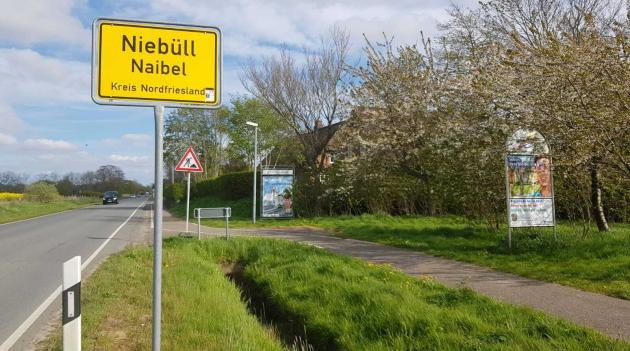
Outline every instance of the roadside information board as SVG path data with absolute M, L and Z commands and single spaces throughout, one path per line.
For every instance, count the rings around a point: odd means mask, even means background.
M 261 212 L 261 218 L 292 218 L 294 215 L 292 203 L 293 197 L 293 193 L 294 169 L 262 169 L 262 176 Z
M 221 90 L 221 34 L 218 28 L 185 25 L 154 23 L 107 19 L 99 19 L 94 22 L 93 35 L 93 70 L 92 97 L 95 102 L 101 104 L 153 106 L 157 103 L 170 107 L 216 107 L 220 104 Z

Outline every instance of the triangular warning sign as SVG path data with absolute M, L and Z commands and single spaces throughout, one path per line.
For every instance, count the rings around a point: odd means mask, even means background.
M 178 163 L 175 170 L 177 171 L 192 172 L 203 172 L 203 168 L 200 163 L 196 155 L 190 146 L 184 155 Z

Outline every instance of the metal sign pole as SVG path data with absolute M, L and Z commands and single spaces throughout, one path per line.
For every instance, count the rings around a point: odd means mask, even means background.
M 554 238 L 556 242 L 558 241 L 557 230 L 557 225 L 555 215 L 555 192 L 553 176 L 553 170 L 554 166 L 553 159 L 551 155 L 549 155 L 550 165 L 550 175 L 551 189 L 552 203 L 553 225 L 553 230 Z M 551 149 L 550 152 L 551 154 Z
M 186 227 L 185 231 L 187 235 L 189 232 L 189 215 L 190 195 L 190 186 L 191 174 L 189 171 L 187 174 L 187 194 L 186 213 Z
M 253 212 L 252 217 L 254 225 L 256 222 L 256 200 L 257 184 L 256 171 L 257 165 L 256 167 L 257 149 L 257 134 L 258 126 L 256 126 L 255 129 L 254 155 L 253 164 L 253 177 L 254 175 L 253 184 Z
M 154 106 L 155 124 L 155 193 L 154 240 L 153 285 L 153 304 L 152 351 L 160 351 L 161 329 L 161 283 L 162 261 L 162 221 L 163 199 L 163 128 L 164 106 Z
M 229 216 L 227 214 L 227 210 L 226 208 L 225 224 L 226 240 L 230 239 L 229 238 L 228 230 L 229 222 Z
M 508 247 L 511 248 L 512 235 L 511 218 L 511 213 L 510 209 L 511 205 L 510 198 L 511 198 L 511 194 L 509 178 L 508 155 L 505 155 L 504 158 L 505 163 L 504 170 L 506 190 L 507 215 L 508 235 Z

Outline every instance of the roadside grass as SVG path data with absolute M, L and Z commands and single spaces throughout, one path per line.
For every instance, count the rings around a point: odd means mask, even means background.
M 99 200 L 98 198 L 80 198 L 76 199 L 66 199 L 45 203 L 41 202 L 23 201 L 0 201 L 0 224 L 21 220 L 68 210 L 80 208 L 96 204 L 98 204 Z
M 190 207 L 232 207 L 233 218 L 229 219 L 232 228 L 253 227 L 313 226 L 331 230 L 338 236 L 374 242 L 424 252 L 429 254 L 463 261 L 535 279 L 559 283 L 568 286 L 630 300 L 630 224 L 612 223 L 610 233 L 598 233 L 595 227 L 587 234 L 582 233 L 582 227 L 561 221 L 558 226 L 558 242 L 554 241 L 552 228 L 515 229 L 513 233 L 513 248 L 508 250 L 507 239 L 507 228 L 503 227 L 497 231 L 489 229 L 485 225 L 456 216 L 426 217 L 417 216 L 405 217 L 378 215 L 302 218 L 283 220 L 258 220 L 255 226 L 251 222 L 251 201 L 246 199 L 231 202 L 212 198 L 194 200 Z M 225 224 L 223 220 L 203 220 L 202 225 L 221 227 Z M 185 203 L 172 208 L 171 212 L 180 217 L 185 215 Z
M 513 248 L 508 248 L 506 227 L 494 232 L 481 224 L 475 223 L 456 217 L 415 217 L 362 216 L 358 217 L 345 217 L 320 221 L 318 225 L 333 230 L 338 236 L 375 242 L 387 245 L 420 251 L 433 255 L 464 261 L 523 276 L 562 284 L 625 299 L 630 299 L 630 224 L 611 224 L 611 231 L 607 233 L 598 233 L 594 228 L 589 234 L 583 235 L 580 230 L 567 223 L 561 223 L 558 227 L 558 243 L 554 240 L 552 228 L 534 228 L 513 230 Z
M 190 217 L 191 223 L 196 221 L 193 216 L 194 208 L 231 207 L 231 217 L 229 220 L 230 227 L 235 228 L 264 227 L 297 226 L 313 225 L 313 220 L 308 218 L 280 219 L 261 219 L 258 213 L 256 225 L 252 224 L 252 202 L 251 198 L 235 200 L 226 200 L 216 197 L 205 197 L 203 198 L 191 199 L 190 208 Z M 186 212 L 186 201 L 184 200 L 168 209 L 170 213 L 181 218 L 185 218 Z M 213 227 L 223 227 L 225 222 L 223 219 L 206 219 L 201 221 L 202 225 Z
M 260 238 L 211 239 L 200 241 L 171 237 L 164 244 L 163 329 L 163 350 L 174 350 L 370 350 L 629 350 L 630 345 L 604 336 L 596 332 L 527 308 L 513 306 L 480 296 L 468 289 L 449 289 L 433 281 L 430 277 L 412 278 L 388 266 L 371 264 L 292 242 Z M 114 350 L 148 350 L 150 346 L 150 318 L 151 256 L 149 248 L 132 248 L 108 260 L 85 284 L 83 311 L 85 349 Z M 247 309 L 242 299 L 251 302 L 250 307 L 264 321 L 275 327 L 263 327 Z M 43 350 L 59 350 L 60 339 L 56 337 L 47 341 Z M 219 267 L 232 267 L 230 274 L 235 284 L 224 277 Z
M 162 350 L 220 350 L 284 350 L 272 330 L 265 328 L 249 313 L 237 287 L 227 280 L 217 264 L 185 249 L 167 244 L 163 253 L 162 312 Z M 148 247 L 133 247 L 111 257 L 82 285 L 82 345 L 84 350 L 151 350 L 152 306 L 152 249 Z M 61 328 L 57 328 L 53 335 L 38 345 L 37 350 L 61 350 Z

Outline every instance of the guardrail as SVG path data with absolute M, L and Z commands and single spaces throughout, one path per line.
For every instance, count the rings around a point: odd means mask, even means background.
M 193 213 L 195 218 L 197 218 L 198 222 L 198 239 L 201 239 L 201 219 L 208 219 L 225 218 L 225 229 L 226 241 L 229 237 L 229 219 L 231 216 L 231 208 L 195 208 Z

